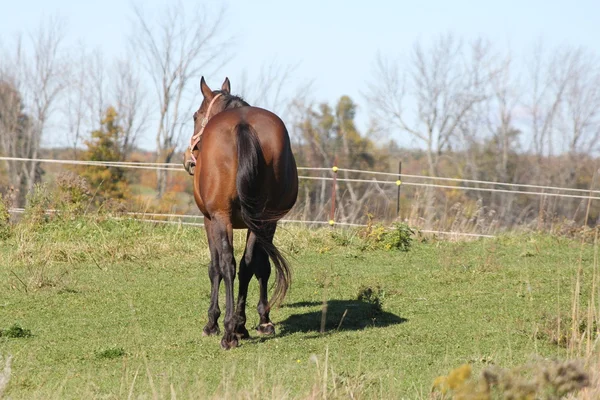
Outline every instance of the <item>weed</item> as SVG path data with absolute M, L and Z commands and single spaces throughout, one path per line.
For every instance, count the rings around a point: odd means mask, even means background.
M 330 232 L 330 236 L 334 243 L 342 247 L 346 247 L 351 244 L 354 234 L 353 230 L 344 229 L 340 230 L 333 230 Z
M 65 172 L 58 175 L 56 179 L 57 190 L 56 195 L 57 208 L 59 208 L 64 215 L 80 215 L 85 212 L 91 197 L 91 193 L 87 181 L 82 177 L 72 172 Z
M 12 230 L 10 223 L 10 215 L 8 211 L 10 207 L 7 200 L 0 193 L 0 240 L 4 240 L 10 237 Z
M 488 400 L 497 398 L 510 399 L 535 399 L 557 400 L 569 394 L 576 393 L 590 384 L 590 377 L 576 361 L 550 361 L 509 369 L 494 367 L 485 368 L 478 378 L 472 378 L 472 368 L 469 364 L 465 364 L 453 370 L 446 376 L 441 376 L 435 379 L 432 390 L 434 398 L 443 399 L 448 398 L 457 399 Z
M 33 336 L 31 332 L 31 330 L 22 328 L 21 326 L 17 324 L 13 324 L 12 326 L 5 330 L 0 330 L 0 337 L 11 338 L 28 338 Z
M 51 195 L 46 184 L 36 184 L 32 192 L 27 195 L 27 204 L 23 216 L 23 222 L 30 228 L 34 229 L 38 227 L 49 220 L 49 216 L 47 212 L 52 203 L 51 199 Z
M 385 235 L 385 247 L 390 249 L 403 251 L 407 251 L 411 248 L 414 232 L 407 224 L 403 223 L 394 223 L 391 228 L 389 232 Z
M 383 310 L 383 304 L 385 297 L 385 291 L 378 287 L 374 288 L 368 287 L 361 287 L 358 293 L 357 300 L 367 303 L 371 305 L 373 314 L 380 314 Z
M 127 354 L 123 348 L 121 347 L 116 347 L 114 348 L 110 348 L 96 352 L 96 358 L 101 359 L 113 359 L 125 356 Z
M 579 345 L 579 341 L 586 337 L 586 333 L 589 327 L 591 342 L 597 340 L 600 330 L 596 320 L 592 320 L 591 324 L 588 328 L 588 319 L 582 315 L 573 320 L 572 315 L 565 314 L 553 316 L 546 315 L 542 318 L 538 332 L 536 334 L 536 339 L 546 340 L 553 344 L 566 349 L 570 344 Z
M 373 224 L 371 216 L 367 225 L 359 234 L 365 244 L 361 247 L 365 250 L 378 249 L 408 251 L 412 247 L 413 236 L 415 233 L 407 224 L 396 222 L 391 227 L 387 227 L 381 224 Z

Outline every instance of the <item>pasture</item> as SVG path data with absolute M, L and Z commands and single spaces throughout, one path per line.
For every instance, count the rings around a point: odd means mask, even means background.
M 409 251 L 389 250 L 375 240 L 364 239 L 358 230 L 307 229 L 291 225 L 280 225 L 275 240 L 293 267 L 292 287 L 282 306 L 270 312 L 278 333 L 273 337 L 259 337 L 252 328 L 258 324 L 256 280 L 251 281 L 247 313 L 251 339 L 243 341 L 240 347 L 226 352 L 219 347 L 221 336 L 201 337 L 209 301 L 208 248 L 204 231 L 198 228 L 95 217 L 60 218 L 17 225 L 10 236 L 0 242 L 0 356 L 12 355 L 12 372 L 4 394 L 12 399 L 47 398 L 384 398 L 427 399 L 435 379 L 466 363 L 470 365 L 475 375 L 492 365 L 507 368 L 543 363 L 547 359 L 579 359 L 595 365 L 596 311 L 587 304 L 597 305 L 596 246 L 578 239 L 527 233 L 501 236 L 495 239 L 457 241 L 415 237 Z M 235 247 L 238 263 L 245 233 L 235 233 Z M 21 334 L 7 334 L 21 327 Z

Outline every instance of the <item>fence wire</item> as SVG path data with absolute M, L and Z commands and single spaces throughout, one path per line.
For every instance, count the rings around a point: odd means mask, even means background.
M 442 177 L 435 177 L 419 175 L 401 174 L 402 180 L 387 180 L 348 178 L 336 177 L 337 181 L 342 182 L 369 183 L 373 184 L 414 186 L 447 189 L 505 193 L 512 194 L 521 194 L 580 199 L 600 200 L 600 196 L 592 196 L 592 194 L 600 194 L 600 190 L 593 190 L 526 184 L 522 184 Z M 35 161 L 43 163 L 113 167 L 139 169 L 185 172 L 184 166 L 173 163 L 129 162 L 88 161 L 76 160 L 38 159 L 11 157 L 0 157 L 0 160 L 30 162 Z M 501 189 L 491 187 L 487 188 L 467 186 L 456 186 L 417 182 L 405 182 L 404 178 L 441 181 L 516 187 L 556 191 L 569 192 L 589 193 L 589 195 L 576 195 L 572 194 Z M 398 177 L 399 173 L 393 173 L 333 167 L 329 168 L 321 167 L 296 167 L 300 171 L 331 172 L 335 173 L 340 172 Z M 299 179 L 310 180 L 321 180 L 332 181 L 333 177 L 299 175 Z

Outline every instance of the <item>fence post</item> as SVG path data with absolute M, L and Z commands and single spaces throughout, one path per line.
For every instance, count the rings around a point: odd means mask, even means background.
M 334 166 L 332 167 L 333 175 L 332 188 L 331 207 L 330 212 L 329 225 L 333 228 L 335 221 L 334 219 L 335 215 L 336 190 L 337 175 L 338 169 L 337 165 L 338 161 L 337 156 L 336 155 L 334 162 Z
M 401 183 L 402 161 L 399 161 L 398 174 L 398 178 L 396 182 L 397 188 L 397 217 L 400 218 L 400 208 L 401 202 L 400 204 L 401 187 Z

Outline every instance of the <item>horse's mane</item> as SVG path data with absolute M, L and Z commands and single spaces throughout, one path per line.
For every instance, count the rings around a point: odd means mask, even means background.
M 230 94 L 222 91 L 218 91 L 223 97 L 224 105 L 223 110 L 237 108 L 245 106 L 249 106 L 249 102 L 248 104 L 242 97 Z

